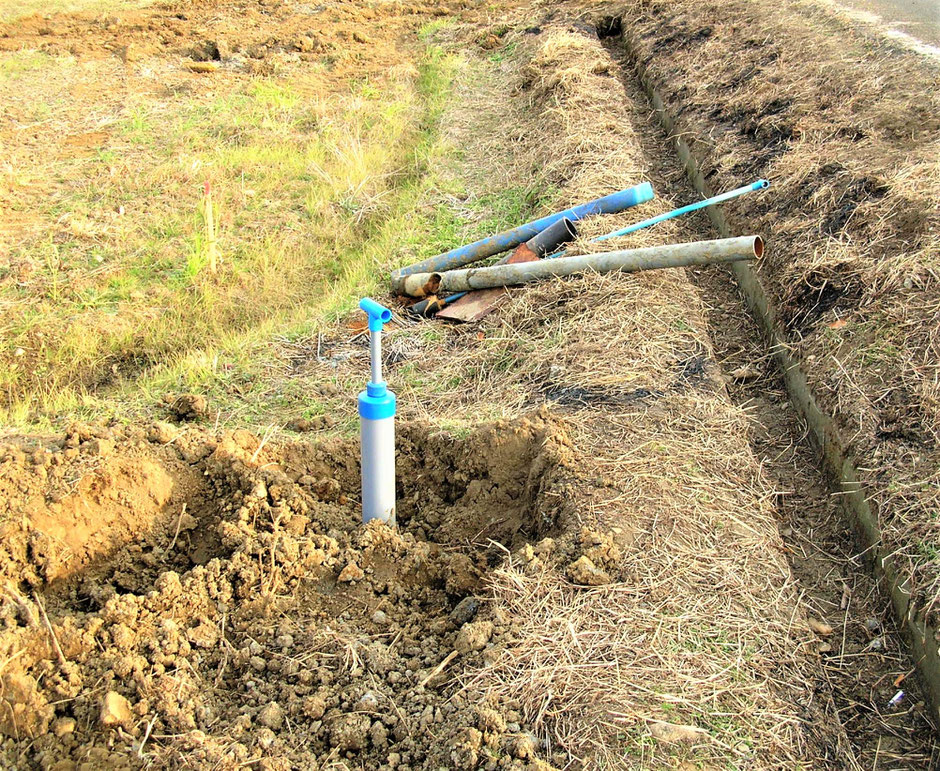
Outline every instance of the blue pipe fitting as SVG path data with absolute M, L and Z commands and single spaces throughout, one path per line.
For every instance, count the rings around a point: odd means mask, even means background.
M 770 183 L 765 179 L 760 179 L 755 182 L 728 192 L 700 201 L 648 219 L 595 238 L 591 241 L 599 242 L 628 234 L 664 221 L 720 203 L 750 192 L 766 189 Z
M 376 383 L 368 382 L 366 390 L 359 393 L 358 398 L 358 410 L 360 417 L 369 420 L 379 420 L 395 416 L 397 404 L 395 394 L 387 389 L 386 383 Z
M 392 317 L 391 311 L 368 297 L 360 300 L 359 307 L 368 314 L 369 320 L 369 330 L 372 332 L 380 332 L 384 324 L 389 322 Z

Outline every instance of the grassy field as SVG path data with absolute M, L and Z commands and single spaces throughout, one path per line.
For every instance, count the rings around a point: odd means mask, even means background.
M 183 89 L 167 95 L 131 94 L 121 112 L 86 152 L 58 161 L 53 171 L 56 189 L 35 208 L 15 198 L 17 183 L 24 187 L 50 170 L 19 168 L 13 174 L 11 210 L 21 209 L 48 226 L 12 245 L 9 266 L 0 271 L 0 324 L 3 330 L 2 420 L 11 427 L 42 427 L 72 417 L 96 419 L 136 413 L 168 389 L 199 389 L 223 393 L 263 387 L 264 342 L 305 335 L 354 307 L 356 297 L 372 291 L 390 263 L 413 260 L 516 217 L 528 204 L 525 190 L 513 190 L 495 200 L 475 201 L 455 212 L 461 190 L 443 188 L 436 169 L 454 161 L 460 153 L 439 143 L 437 125 L 458 61 L 423 43 L 383 78 L 329 82 L 327 68 L 233 80 L 219 89 Z M 0 89 L 28 89 L 37 78 L 54 78 L 76 67 L 73 59 L 24 50 L 0 61 Z M 54 121 L 65 108 L 52 100 L 32 105 L 33 119 Z M 213 243 L 207 216 L 206 185 L 211 190 Z M 434 23 L 419 38 L 423 41 L 441 23 Z

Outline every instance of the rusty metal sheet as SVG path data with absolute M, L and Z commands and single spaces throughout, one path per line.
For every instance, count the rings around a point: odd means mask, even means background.
M 436 318 L 465 322 L 477 322 L 494 310 L 497 306 L 508 294 L 508 290 L 504 288 L 494 288 L 467 292 L 467 294 L 437 313 Z M 541 258 L 525 244 L 520 244 L 505 261 L 506 265 L 535 261 Z
M 494 310 L 504 297 L 508 296 L 508 290 L 504 288 L 494 288 L 468 292 L 465 296 L 447 306 L 436 314 L 435 318 L 466 322 L 477 322 Z

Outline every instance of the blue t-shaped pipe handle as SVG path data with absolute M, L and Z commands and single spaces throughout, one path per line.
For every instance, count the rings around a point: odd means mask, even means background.
M 389 322 L 392 317 L 391 311 L 368 297 L 360 300 L 359 307 L 368 314 L 369 320 L 369 330 L 373 332 L 380 332 L 384 324 Z

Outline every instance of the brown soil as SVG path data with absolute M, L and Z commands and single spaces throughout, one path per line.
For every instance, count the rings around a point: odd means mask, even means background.
M 401 765 L 459 765 L 479 756 L 530 757 L 520 740 L 529 729 L 511 703 L 489 705 L 445 686 L 512 635 L 511 625 L 476 598 L 491 567 L 529 542 L 551 560 L 570 559 L 574 542 L 542 540 L 565 530 L 566 512 L 553 492 L 564 482 L 567 438 L 557 423 L 539 415 L 482 429 L 461 441 L 422 426 L 403 425 L 398 444 L 400 529 L 359 525 L 357 447 L 351 442 L 267 445 L 246 431 L 214 435 L 157 424 L 148 431 L 75 429 L 60 440 L 6 447 L 2 455 L 3 500 L 24 516 L 5 525 L 3 560 L 5 598 L 0 658 L 4 661 L 0 729 L 10 739 L 1 748 L 6 767 L 92 768 L 152 765 L 216 767 L 261 761 L 263 768 L 316 768 L 318 763 L 352 756 L 372 768 L 396 757 Z M 109 708 L 119 701 L 112 691 L 127 700 L 127 714 Z

